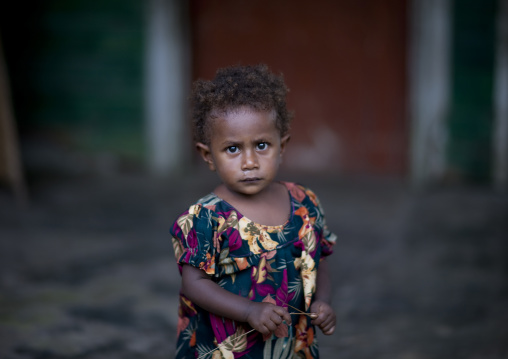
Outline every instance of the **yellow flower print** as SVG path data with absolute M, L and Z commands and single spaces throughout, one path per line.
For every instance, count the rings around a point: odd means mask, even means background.
M 315 234 L 313 231 L 308 233 L 302 238 L 301 239 L 304 245 L 304 246 L 308 252 L 313 252 L 316 248 L 317 243 Z
M 296 270 L 299 270 L 301 266 L 302 262 L 301 258 L 297 257 L 298 258 L 294 258 L 294 266 Z
M 317 197 L 314 192 L 309 189 L 306 189 L 305 192 L 307 195 L 311 200 L 316 207 L 320 206 L 319 205 L 319 202 Z
M 277 270 L 274 270 L 271 266 L 272 262 L 273 264 L 275 260 L 271 258 L 275 257 L 276 253 L 276 251 L 270 250 L 272 251 L 265 252 L 261 254 L 260 259 L 264 260 L 263 261 L 263 266 L 267 267 L 266 268 L 266 272 L 269 273 L 275 272 Z
M 310 306 L 311 299 L 314 292 L 315 292 L 316 278 L 315 261 L 306 251 L 302 251 L 302 261 L 301 274 L 302 278 L 304 295 L 305 299 L 305 307 L 307 310 Z
M 213 245 L 216 251 L 220 252 L 220 246 L 219 235 L 217 231 L 214 231 L 213 236 Z
M 277 247 L 278 243 L 272 240 L 269 235 L 266 231 L 262 230 L 260 234 L 259 240 L 265 250 L 271 251 L 275 249 Z
M 234 359 L 233 353 L 235 352 L 237 353 L 245 351 L 247 348 L 247 337 L 245 334 L 245 330 L 243 327 L 239 326 L 234 334 L 225 339 L 219 346 L 221 352 L 224 358 L 228 358 Z
M 271 250 L 275 249 L 278 243 L 272 240 L 266 231 L 260 229 L 253 223 L 244 217 L 239 220 L 239 226 L 242 239 L 248 242 L 250 251 L 254 254 L 259 254 L 266 250 Z
M 180 227 L 185 238 L 187 237 L 189 233 L 193 226 L 193 222 L 194 220 L 195 214 L 190 212 L 190 210 L 189 209 L 189 213 L 186 215 L 181 216 L 177 221 L 179 227 Z M 192 205 L 191 210 L 193 207 L 197 207 Z
M 301 207 L 294 213 L 302 218 L 303 223 L 299 231 L 299 237 L 302 241 L 306 250 L 309 252 L 313 252 L 317 246 L 315 234 L 313 228 L 307 209 L 305 207 Z
M 247 241 L 249 246 L 250 252 L 257 254 L 261 253 L 261 249 L 258 244 L 257 239 L 259 232 L 255 226 L 249 221 L 244 217 L 239 220 L 239 228 L 242 239 Z
M 227 348 L 223 346 L 219 346 L 219 349 L 221 354 L 221 358 L 224 359 L 234 359 L 234 356 L 232 351 Z
M 202 205 L 198 204 L 196 204 L 191 206 L 190 206 L 189 210 L 189 214 L 196 215 L 194 216 L 199 216 L 200 210 L 201 212 Z
M 188 308 L 186 309 L 192 311 L 193 315 L 197 314 L 197 310 L 195 308 L 193 303 L 185 297 L 184 296 L 180 296 L 180 303 L 179 314 L 180 316 L 183 312 L 183 307 Z
M 221 233 L 224 229 L 224 225 L 226 221 L 224 218 L 219 216 L 217 219 L 218 224 L 217 227 L 218 228 L 217 232 Z
M 221 233 L 229 228 L 233 228 L 238 229 L 238 221 L 237 212 L 235 211 L 231 211 L 229 215 L 226 219 L 219 217 L 218 230 L 216 230 L 220 233 Z
M 253 277 L 256 281 L 257 284 L 262 283 L 266 280 L 267 276 L 267 264 L 266 259 L 265 257 L 261 257 L 259 262 L 258 267 L 253 267 Z
M 181 257 L 184 252 L 183 246 L 182 245 L 179 239 L 172 237 L 172 241 L 175 255 L 175 258 L 177 258 L 177 260 Z

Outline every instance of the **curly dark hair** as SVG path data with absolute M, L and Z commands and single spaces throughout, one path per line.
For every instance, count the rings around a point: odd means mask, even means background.
M 194 141 L 209 144 L 209 132 L 210 120 L 230 110 L 243 106 L 248 106 L 256 110 L 265 111 L 275 110 L 276 116 L 276 126 L 282 136 L 289 133 L 291 116 L 286 106 L 286 95 L 289 90 L 284 83 L 283 75 L 277 76 L 271 72 L 265 64 L 253 66 L 235 66 L 227 67 L 217 70 L 215 77 L 212 81 L 199 80 L 195 81 L 191 97 L 191 112 L 193 128 Z

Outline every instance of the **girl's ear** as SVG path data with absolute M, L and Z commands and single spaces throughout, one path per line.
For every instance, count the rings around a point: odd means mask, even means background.
M 198 151 L 203 159 L 208 165 L 208 166 L 211 171 L 215 171 L 215 166 L 214 164 L 212 155 L 209 146 L 204 144 L 200 142 L 196 142 L 196 147 Z
M 281 138 L 280 147 L 280 154 L 282 155 L 284 151 L 286 146 L 290 139 L 290 135 L 288 134 Z

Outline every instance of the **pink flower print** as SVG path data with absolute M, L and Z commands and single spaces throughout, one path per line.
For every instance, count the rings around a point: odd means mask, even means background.
M 287 269 L 284 269 L 283 274 L 283 278 L 282 282 L 276 292 L 276 304 L 279 306 L 286 307 L 287 309 L 287 304 L 292 300 L 295 294 L 296 293 L 289 293 L 288 288 L 288 286 Z
M 263 257 L 260 261 L 260 265 L 259 267 L 253 266 L 251 273 L 251 290 L 249 294 L 249 299 L 254 300 L 256 296 L 256 293 L 262 297 L 264 297 L 270 294 L 275 294 L 275 289 L 269 284 L 263 283 L 266 278 L 266 268 L 261 262 L 266 261 Z
M 229 240 L 229 247 L 230 251 L 234 251 L 240 248 L 241 248 L 243 242 L 240 234 L 237 229 L 229 228 L 226 232 L 226 236 Z
M 196 248 L 198 244 L 197 237 L 196 233 L 195 228 L 192 228 L 188 234 L 186 238 L 187 246 L 191 248 Z
M 293 198 L 295 198 L 298 202 L 302 202 L 305 198 L 305 193 L 300 186 L 297 185 L 293 183 L 290 183 L 286 182 L 285 184 L 286 186 L 289 190 Z
M 215 203 L 214 205 L 206 205 L 203 207 L 213 212 L 215 212 L 216 208 L 216 207 Z

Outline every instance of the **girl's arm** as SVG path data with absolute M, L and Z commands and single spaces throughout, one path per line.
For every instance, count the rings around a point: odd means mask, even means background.
M 271 303 L 259 302 L 253 302 L 248 299 L 227 291 L 211 280 L 207 274 L 203 271 L 190 265 L 183 265 L 182 272 L 182 293 L 194 303 L 205 310 L 220 316 L 226 317 L 236 321 L 249 323 L 249 325 L 264 335 L 272 333 L 285 320 L 287 324 L 291 324 L 291 317 L 286 309 L 275 305 Z
M 331 335 L 335 331 L 336 321 L 336 316 L 332 307 L 331 306 L 331 289 L 329 277 L 329 270 L 327 261 L 324 258 L 319 265 L 316 282 L 316 289 L 315 298 L 310 308 L 311 312 L 315 313 L 319 316 L 316 319 L 312 320 L 312 324 L 319 326 L 319 327 L 325 335 Z

